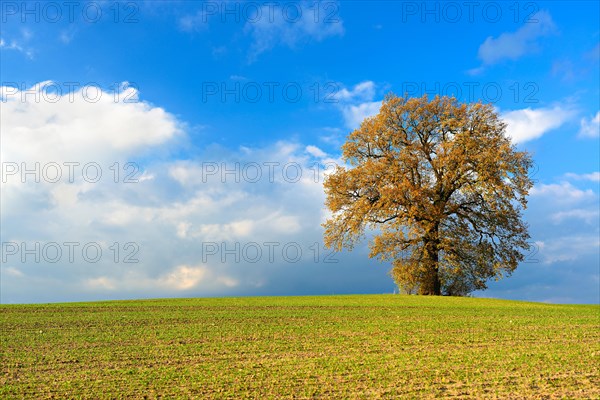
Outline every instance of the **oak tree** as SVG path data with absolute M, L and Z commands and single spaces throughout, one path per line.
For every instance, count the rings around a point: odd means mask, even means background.
M 522 210 L 526 208 L 528 191 L 533 184 L 528 174 L 533 162 L 528 152 L 518 151 L 506 134 L 506 126 L 490 104 L 462 103 L 452 97 L 419 98 L 399 97 L 392 94 L 386 97 L 378 114 L 363 121 L 359 128 L 351 132 L 342 148 L 343 159 L 350 167 L 337 167 L 325 180 L 326 204 L 332 214 L 324 224 L 324 239 L 327 247 L 337 249 L 350 248 L 365 235 L 365 229 L 375 230 L 370 246 L 370 256 L 392 263 L 391 274 L 401 289 L 427 295 L 465 295 L 475 290 L 485 289 L 487 280 L 511 274 L 529 248 L 527 226 L 522 219 Z

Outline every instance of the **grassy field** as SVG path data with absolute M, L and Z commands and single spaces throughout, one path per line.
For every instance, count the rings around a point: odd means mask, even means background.
M 188 299 L 1 306 L 0 398 L 392 398 L 600 398 L 600 306 L 554 305 L 485 299 L 386 295 L 355 295 L 349 296 Z

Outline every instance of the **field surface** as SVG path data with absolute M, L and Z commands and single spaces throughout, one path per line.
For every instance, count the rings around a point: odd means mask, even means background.
M 151 300 L 40 305 L 1 305 L 0 398 L 232 398 L 365 398 L 600 398 L 600 306 L 554 305 L 485 299 L 386 295 L 340 296 Z

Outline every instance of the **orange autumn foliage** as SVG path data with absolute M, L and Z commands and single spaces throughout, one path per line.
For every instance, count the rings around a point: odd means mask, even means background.
M 351 168 L 338 167 L 325 181 L 326 205 L 333 214 L 323 225 L 325 246 L 338 250 L 350 248 L 364 236 L 366 227 L 377 231 L 370 245 L 370 256 L 392 263 L 392 276 L 402 290 L 428 295 L 463 295 L 486 287 L 486 281 L 509 275 L 524 258 L 524 251 L 529 250 L 527 225 L 522 221 L 522 211 L 527 205 L 526 197 L 533 184 L 528 174 L 533 162 L 528 152 L 517 151 L 505 133 L 506 126 L 490 104 L 460 103 L 454 98 L 438 96 L 430 100 L 427 96 L 412 98 L 387 95 L 378 114 L 364 120 L 359 128 L 352 132 L 343 146 L 343 159 Z

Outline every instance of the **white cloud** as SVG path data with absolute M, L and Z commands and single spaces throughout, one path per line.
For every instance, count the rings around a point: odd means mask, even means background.
M 218 278 L 217 281 L 218 282 L 229 288 L 231 288 L 239 286 L 240 283 L 239 280 L 224 276 Z
M 323 127 L 324 134 L 320 138 L 321 141 L 331 146 L 338 148 L 343 144 L 343 139 L 346 133 L 344 129 L 337 127 Z
M 194 32 L 207 31 L 212 23 L 218 20 L 222 23 L 245 21 L 243 30 L 252 40 L 248 54 L 248 62 L 254 62 L 259 55 L 278 46 L 284 46 L 295 48 L 313 41 L 319 42 L 331 36 L 342 36 L 344 32 L 343 22 L 338 16 L 325 13 L 319 3 L 313 4 L 305 2 L 292 3 L 283 5 L 276 2 L 256 5 L 242 9 L 229 8 L 227 1 L 216 1 L 193 14 L 183 16 L 178 22 L 180 29 L 187 32 Z M 218 54 L 212 53 L 216 56 L 225 51 L 224 47 L 218 48 Z M 232 12 L 238 14 L 233 16 Z
M 75 35 L 75 33 L 73 29 L 69 29 L 71 30 L 64 30 L 60 32 L 59 36 L 59 40 L 64 44 L 70 44 L 73 39 Z
M 191 210 L 187 215 L 197 221 L 193 223 L 186 221 L 177 223 L 176 228 L 177 236 L 187 239 L 194 240 L 200 239 L 212 242 L 250 240 L 258 238 L 266 238 L 271 233 L 281 234 L 286 235 L 300 233 L 302 228 L 299 216 L 294 215 L 282 214 L 282 212 L 275 212 L 258 217 L 250 218 L 243 218 L 224 223 L 203 223 L 198 217 L 198 210 Z M 172 221 L 170 212 L 160 216 L 170 222 Z
M 502 33 L 498 38 L 489 37 L 479 46 L 478 56 L 484 65 L 492 65 L 504 60 L 515 60 L 538 49 L 538 39 L 552 33 L 556 30 L 555 25 L 549 13 L 542 10 L 537 13 L 532 17 L 535 21 L 526 22 L 525 25 L 514 32 L 506 33 Z
M 507 125 L 507 135 L 512 139 L 514 143 L 521 143 L 539 138 L 548 132 L 561 126 L 571 118 L 574 114 L 573 110 L 559 106 L 549 108 L 543 108 L 533 109 L 529 108 L 517 110 L 509 111 L 501 113 L 501 117 Z
M 532 236 L 542 243 L 538 243 L 542 262 L 549 264 L 560 262 L 567 262 L 593 256 L 598 253 L 598 225 L 600 221 L 600 214 L 598 193 L 590 189 L 581 189 L 568 182 L 535 185 L 530 192 L 530 203 L 526 214 Z
M 261 17 L 254 21 L 248 20 L 243 30 L 250 35 L 253 41 L 248 58 L 249 62 L 253 62 L 261 54 L 279 45 L 295 48 L 300 45 L 304 45 L 313 41 L 319 42 L 331 36 L 342 36 L 344 32 L 343 21 L 339 18 L 315 18 L 314 12 L 307 3 L 295 3 L 301 11 L 294 14 L 294 11 L 285 10 L 279 5 L 263 5 L 260 10 Z
M 535 185 L 530 191 L 530 195 L 533 197 L 545 197 L 549 199 L 554 203 L 559 204 L 574 204 L 583 201 L 595 199 L 596 195 L 591 189 L 583 190 L 577 188 L 568 182 L 560 182 L 562 183 L 545 184 Z
M 83 87 L 73 93 L 66 93 L 60 85 L 46 80 L 25 91 L 7 87 L 0 88 L 3 101 L 3 117 L 0 123 L 3 138 L 2 157 L 3 161 L 13 161 L 62 162 L 69 161 L 111 163 L 141 153 L 151 147 L 161 145 L 176 138 L 181 132 L 177 119 L 163 109 L 142 101 L 129 102 L 124 99 L 137 99 L 137 91 L 130 87 L 117 95 L 95 87 Z
M 191 223 L 186 221 L 182 221 L 177 224 L 177 226 L 176 233 L 178 238 L 184 239 L 188 237 L 189 231 L 191 227 Z
M 351 129 L 355 129 L 359 127 L 361 123 L 365 118 L 376 115 L 379 111 L 381 107 L 382 103 L 381 101 L 377 101 L 373 102 L 369 102 L 363 103 L 356 105 L 345 106 L 342 111 L 344 116 L 346 126 Z
M 94 291 L 122 291 L 127 290 L 144 291 L 160 289 L 177 292 L 190 290 L 209 286 L 218 287 L 233 288 L 239 286 L 239 281 L 226 275 L 218 275 L 207 266 L 203 265 L 192 266 L 188 265 L 179 265 L 156 277 L 151 277 L 139 271 L 130 271 L 117 278 L 117 277 L 102 276 L 86 279 L 83 285 L 88 289 Z
M 378 114 L 383 101 L 373 101 L 376 94 L 376 86 L 374 82 L 370 81 L 366 81 L 356 84 L 351 90 L 343 87 L 336 93 L 336 98 L 338 107 L 342 113 L 345 125 L 349 129 L 354 129 L 358 128 L 363 120 L 368 117 Z
M 185 265 L 183 266 L 179 266 L 159 280 L 159 284 L 178 290 L 184 290 L 194 288 L 207 274 L 207 269 L 204 267 L 190 267 Z
M 586 138 L 598 138 L 600 135 L 600 110 L 594 117 L 586 118 L 581 118 L 580 124 L 579 137 Z
M 3 50 L 14 50 L 18 52 L 23 53 L 27 58 L 32 59 L 34 58 L 33 52 L 30 48 L 25 48 L 21 43 L 15 40 L 11 40 L 10 42 L 5 41 L 3 38 L 0 38 L 0 51 Z
M 188 15 L 184 16 L 179 19 L 179 28 L 186 32 L 203 31 L 208 29 L 211 16 L 204 8 L 193 15 Z
M 2 269 L 2 273 L 13 277 L 17 277 L 19 278 L 24 277 L 24 274 L 18 269 L 14 267 L 3 267 Z
M 600 172 L 594 172 L 585 174 L 565 173 L 567 174 L 563 175 L 567 178 L 577 180 L 581 180 L 595 182 L 600 182 Z
M 547 240 L 536 242 L 539 252 L 539 258 L 542 263 L 547 264 L 553 264 L 568 261 L 575 261 L 586 256 L 597 254 L 600 246 L 600 238 L 596 235 L 573 235 L 569 236 L 560 236 Z
M 348 88 L 343 88 L 335 94 L 335 98 L 340 101 L 359 101 L 372 100 L 375 95 L 375 83 L 372 81 L 365 81 L 355 85 L 351 90 L 346 89 Z
M 552 220 L 556 222 L 556 223 L 560 223 L 566 220 L 572 220 L 576 219 L 581 220 L 588 224 L 590 224 L 598 220 L 600 216 L 600 211 L 597 209 L 582 209 L 578 208 L 565 211 L 556 212 L 551 215 Z
M 116 282 L 112 279 L 102 276 L 104 277 L 91 278 L 85 280 L 84 285 L 88 288 L 94 290 L 111 290 L 111 291 L 116 289 Z
M 307 146 L 306 147 L 306 152 L 317 158 L 323 158 L 327 156 L 327 154 L 319 148 L 315 146 L 311 145 Z
M 326 163 L 328 155 L 315 145 L 286 142 L 280 142 L 264 148 L 241 148 L 237 151 L 209 148 L 190 159 L 155 162 L 151 160 L 182 134 L 183 124 L 166 111 L 142 101 L 135 103 L 114 102 L 111 94 L 103 93 L 98 103 L 87 103 L 74 96 L 73 102 L 62 96 L 54 103 L 34 98 L 41 89 L 37 87 L 23 102 L 19 93 L 9 88 L 3 88 L 2 159 L 31 162 L 96 161 L 102 164 L 106 178 L 96 183 L 83 181 L 37 184 L 16 179 L 2 188 L 2 234 L 5 241 L 28 242 L 92 242 L 101 244 L 105 256 L 98 263 L 90 264 L 77 258 L 78 264 L 92 268 L 77 268 L 65 261 L 46 267 L 30 261 L 13 266 L 27 277 L 28 287 L 21 286 L 22 276 L 11 270 L 2 269 L 2 296 L 5 301 L 34 301 L 44 295 L 60 301 L 69 292 L 76 299 L 89 298 L 90 293 L 121 297 L 166 296 L 183 291 L 192 291 L 197 295 L 225 294 L 229 290 L 251 290 L 273 284 L 271 272 L 292 265 L 281 258 L 281 245 L 274 263 L 266 262 L 267 250 L 264 246 L 261 262 L 255 264 L 237 263 L 230 256 L 223 263 L 219 253 L 204 263 L 202 249 L 204 242 L 225 243 L 231 248 L 235 243 L 292 242 L 302 244 L 303 259 L 312 259 L 310 246 L 321 242 L 321 221 L 324 198 L 322 183 L 325 170 L 314 170 L 315 158 Z M 112 161 L 124 162 L 141 154 L 147 158 L 136 184 L 114 183 L 109 167 Z M 219 174 L 206 176 L 206 162 L 229 169 L 255 162 L 262 166 L 262 177 L 257 183 Z M 131 252 L 123 246 L 131 242 L 139 247 L 136 264 L 123 264 L 123 259 Z M 300 180 L 292 179 L 296 166 L 301 168 Z M 265 163 L 276 163 L 270 180 L 270 172 Z M 115 242 L 120 250 L 115 263 Z M 306 264 L 307 269 L 319 266 Z M 286 165 L 292 165 L 286 175 Z

